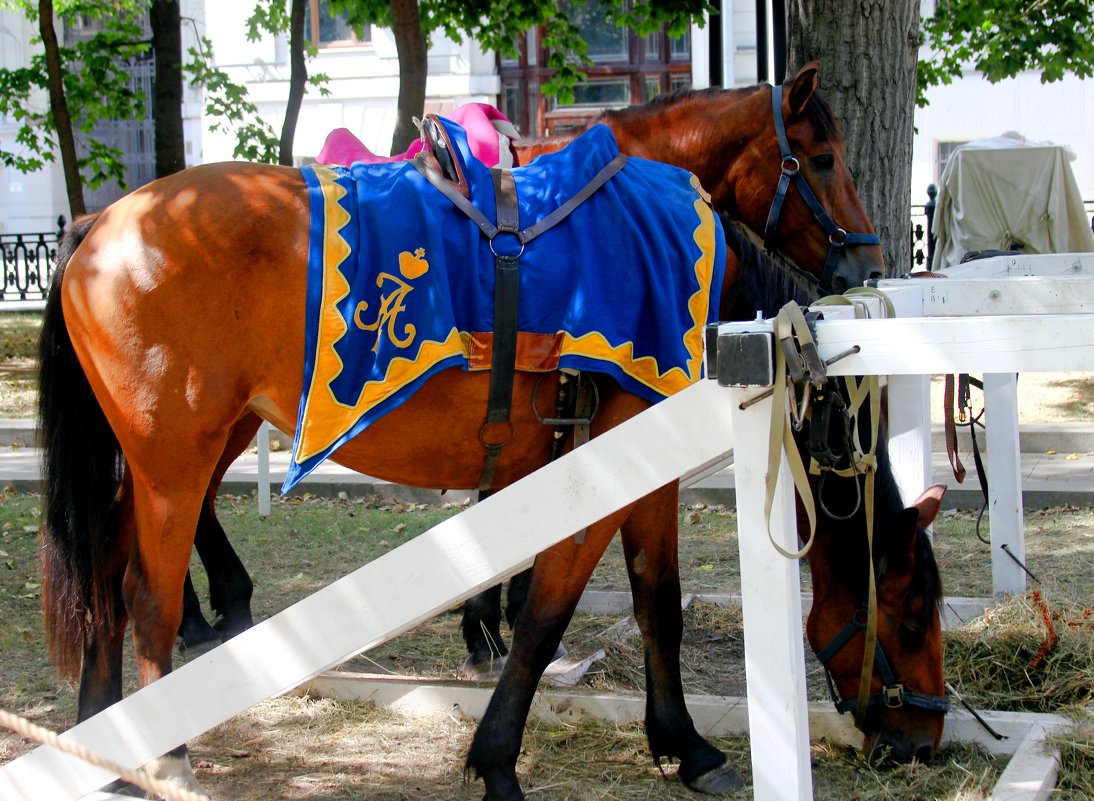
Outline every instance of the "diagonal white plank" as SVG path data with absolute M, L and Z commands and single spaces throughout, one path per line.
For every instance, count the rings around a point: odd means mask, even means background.
M 289 691 L 322 670 L 394 636 L 526 566 L 536 553 L 701 465 L 723 457 L 733 446 L 729 393 L 712 381 L 702 381 L 473 507 L 359 569 L 70 730 L 64 736 L 132 769 L 213 727 L 265 699 Z M 113 776 L 44 746 L 0 768 L 0 797 L 8 801 L 71 801 L 106 784 Z

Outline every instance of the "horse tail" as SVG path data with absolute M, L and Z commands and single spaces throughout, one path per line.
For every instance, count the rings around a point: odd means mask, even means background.
M 79 362 L 65 323 L 61 300 L 61 287 L 70 259 L 97 219 L 97 214 L 77 219 L 59 243 L 56 267 L 47 297 L 39 345 L 38 437 L 43 456 L 41 553 L 43 568 L 42 594 L 50 656 L 64 675 L 76 676 L 86 645 L 92 641 L 94 629 L 114 627 L 117 590 L 110 581 L 97 586 L 94 579 L 111 563 L 110 521 L 121 478 L 121 449 Z

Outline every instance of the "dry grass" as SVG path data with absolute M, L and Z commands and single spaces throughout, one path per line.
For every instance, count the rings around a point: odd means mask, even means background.
M 361 705 L 287 697 L 266 702 L 198 739 L 193 743 L 197 773 L 218 799 L 467 799 L 481 797 L 481 783 L 463 783 L 462 763 L 474 726 L 456 713 L 423 719 Z M 1057 613 L 1058 645 L 1033 672 L 1028 668 L 1044 640 L 1043 619 L 1031 600 L 1016 599 L 947 639 L 947 674 L 964 695 L 982 706 L 1068 710 L 1079 719 L 1090 688 L 1090 626 L 1063 626 L 1083 611 L 1076 598 L 1093 598 L 1094 513 L 1088 509 L 1055 509 L 1027 515 L 1032 567 L 1063 582 L 1042 594 L 1050 610 Z M 245 560 L 259 578 L 257 610 L 264 618 L 342 573 L 424 529 L 453 510 L 398 507 L 375 508 L 361 503 L 312 500 L 277 501 L 270 519 L 257 521 L 250 500 L 221 498 L 221 517 Z M 58 729 L 73 723 L 74 688 L 58 681 L 44 660 L 34 549 L 35 497 L 9 495 L 0 506 L 0 647 L 4 669 L 0 677 L 0 704 Z M 591 723 L 576 727 L 531 725 L 518 766 L 533 799 L 692 799 L 671 774 L 666 782 L 649 762 L 641 727 Z M 935 763 L 875 772 L 856 750 L 819 744 L 812 748 L 817 799 L 943 799 L 961 801 L 983 798 L 1005 764 L 971 747 L 949 747 Z M 742 636 L 739 608 L 693 603 L 686 613 L 682 661 L 686 691 L 699 694 L 743 695 Z M 454 614 L 443 615 L 351 663 L 350 669 L 454 677 L 465 654 Z M 682 561 L 699 588 L 736 579 L 732 560 L 735 519 L 732 509 L 682 509 Z M 566 634 L 566 644 L 577 654 L 605 647 L 609 655 L 592 669 L 587 686 L 600 690 L 641 689 L 644 675 L 637 640 L 603 634 L 616 619 L 580 614 Z M 967 512 L 941 520 L 936 539 L 949 592 L 969 595 L 991 573 L 985 547 L 976 541 Z M 1089 730 L 1079 729 L 1057 743 L 1064 753 L 1060 798 L 1089 798 L 1089 776 L 1094 775 Z M 745 741 L 718 740 L 742 772 L 750 762 Z M 12 735 L 0 735 L 0 763 L 23 753 L 28 747 Z M 616 586 L 623 572 L 614 553 L 600 570 L 599 581 Z M 824 698 L 823 680 L 811 658 L 810 696 Z M 964 667 L 963 662 L 990 665 L 994 673 Z M 293 548 L 272 547 L 291 540 Z

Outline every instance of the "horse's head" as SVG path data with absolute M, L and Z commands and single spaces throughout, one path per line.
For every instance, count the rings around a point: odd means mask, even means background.
M 867 615 L 868 568 L 864 518 L 861 507 L 849 521 L 839 523 L 822 510 L 826 507 L 833 511 L 848 499 L 836 497 L 853 482 L 834 478 L 823 490 L 816 541 L 809 555 L 814 597 L 806 628 L 809 643 L 826 669 L 838 710 L 852 712 L 864 736 L 864 752 L 871 761 L 928 761 L 938 751 L 948 704 L 944 689 L 940 611 L 941 583 L 926 528 L 936 516 L 944 489 L 940 484 L 925 491 L 910 508 L 902 508 L 894 489 L 879 487 L 873 549 L 877 604 L 875 657 L 871 673 L 867 711 L 863 716 L 858 707 L 863 670 Z M 844 485 L 841 492 L 831 492 L 838 485 Z
M 747 102 L 750 124 L 733 135 L 732 126 L 741 126 L 742 114 L 726 115 L 720 122 L 721 136 L 751 136 L 751 143 L 725 164 L 726 174 L 721 187 L 709 187 L 718 203 L 718 189 L 732 189 L 732 198 L 724 198 L 727 210 L 765 240 L 766 248 L 779 252 L 820 281 L 822 294 L 843 292 L 884 274 L 883 251 L 847 167 L 843 142 L 830 107 L 817 92 L 817 63 L 809 64 L 783 86 L 758 89 Z

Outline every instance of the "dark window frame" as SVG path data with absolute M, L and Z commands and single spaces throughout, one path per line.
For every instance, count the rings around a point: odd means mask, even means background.
M 542 31 L 538 29 L 532 38 L 535 51 L 529 58 L 528 37 L 523 34 L 517 40 L 518 59 L 497 59 L 502 110 L 525 136 L 539 136 L 579 129 L 598 112 L 615 106 L 572 105 L 562 106 L 543 96 L 540 86 L 553 75 L 553 70 L 540 66 L 547 63 L 547 54 L 542 45 Z M 584 70 L 588 82 L 628 79 L 630 104 L 646 102 L 653 98 L 647 88 L 657 84 L 660 93 L 671 91 L 682 84 L 691 85 L 691 58 L 682 56 L 680 46 L 673 54 L 673 41 L 663 29 L 652 36 L 657 43 L 656 48 L 648 48 L 646 36 L 627 30 L 628 53 L 626 58 L 598 61 Z M 519 100 L 517 109 L 512 109 L 510 100 L 514 87 Z M 691 53 L 690 32 L 686 35 L 687 53 Z

